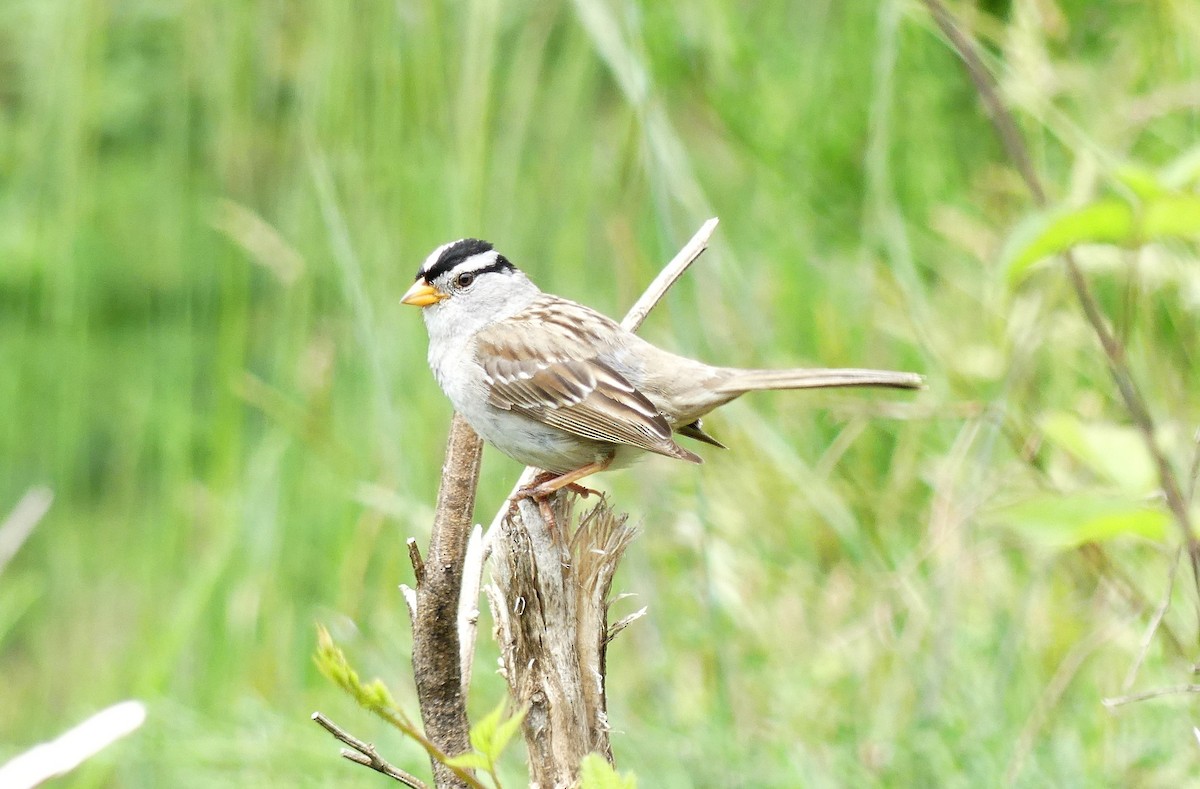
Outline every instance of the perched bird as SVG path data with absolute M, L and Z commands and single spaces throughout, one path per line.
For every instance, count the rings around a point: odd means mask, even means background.
M 647 451 L 698 464 L 702 458 L 675 442 L 675 434 L 723 447 L 701 428 L 703 415 L 749 391 L 838 387 L 921 388 L 923 379 L 919 374 L 865 369 L 747 369 L 712 366 L 657 348 L 591 308 L 541 291 L 528 277 L 486 241 L 468 238 L 441 245 L 426 258 L 401 303 L 421 307 L 429 336 L 428 360 L 438 383 L 455 408 L 483 439 L 519 462 L 547 471 L 525 493 L 540 499 L 597 471 L 625 466 Z

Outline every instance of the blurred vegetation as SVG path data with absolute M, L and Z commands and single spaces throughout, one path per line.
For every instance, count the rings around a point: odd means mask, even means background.
M 410 693 L 409 624 L 397 584 L 411 581 L 402 539 L 427 535 L 449 409 L 426 368 L 424 326 L 398 299 L 429 248 L 465 234 L 490 238 L 544 287 L 618 315 L 705 217 L 722 217 L 715 244 L 644 328 L 651 340 L 720 364 L 897 367 L 929 375 L 926 393 L 762 394 L 726 408 L 709 426 L 731 448 L 697 469 L 659 460 L 600 480 L 645 527 L 615 585 L 651 609 L 610 651 L 610 713 L 618 762 L 645 786 L 1044 785 L 1180 785 L 1198 770 L 1192 696 L 1104 709 L 1101 697 L 1187 682 L 1198 631 L 1187 567 L 1136 678 L 1127 678 L 1167 584 L 1177 542 L 1093 338 L 1053 262 L 1010 276 L 1014 232 L 1036 219 L 960 65 L 919 5 L 906 2 L 504 2 L 9 0 L 0 4 L 0 513 L 36 484 L 54 488 L 56 504 L 0 580 L 0 761 L 122 697 L 148 701 L 148 724 L 64 781 L 75 786 L 354 786 L 370 781 L 307 716 L 318 707 L 408 769 L 425 770 L 424 755 L 354 707 L 314 667 L 315 622 L 329 626 L 358 668 Z M 1058 206 L 1080 206 L 1130 191 L 1124 168 L 1179 173 L 1200 137 L 1200 5 L 1183 2 L 1024 0 L 954 5 L 984 47 Z M 1200 268 L 1186 239 L 1129 248 L 1087 246 L 1079 253 L 1150 401 L 1171 459 L 1187 475 L 1200 411 Z M 478 516 L 489 519 L 518 469 L 488 452 Z M 485 638 L 471 707 L 484 715 L 504 693 Z M 500 773 L 520 786 L 521 754 L 511 748 Z M 1195 180 L 1164 178 L 1168 187 L 1195 195 Z M 1056 243 L 1110 239 L 1094 232 Z

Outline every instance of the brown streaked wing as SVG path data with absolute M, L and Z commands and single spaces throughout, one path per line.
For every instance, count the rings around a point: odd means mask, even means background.
M 517 411 L 545 424 L 594 440 L 632 445 L 653 452 L 698 463 L 700 458 L 673 442 L 671 427 L 651 402 L 624 377 L 598 357 L 610 321 L 594 311 L 571 302 L 540 303 L 514 318 L 485 329 L 479 336 L 478 358 L 487 376 L 491 406 Z M 536 357 L 530 348 L 538 348 Z

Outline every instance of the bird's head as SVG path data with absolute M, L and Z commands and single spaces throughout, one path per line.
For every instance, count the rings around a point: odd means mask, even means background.
M 418 270 L 414 283 L 402 297 L 401 303 L 421 307 L 429 330 L 454 328 L 460 332 L 470 328 L 478 328 L 522 310 L 539 292 L 533 283 L 489 242 L 473 238 L 467 238 L 441 245 L 428 255 Z

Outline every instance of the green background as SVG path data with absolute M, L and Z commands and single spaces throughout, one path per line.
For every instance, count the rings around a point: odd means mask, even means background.
M 69 786 L 350 786 L 386 781 L 338 758 L 336 743 L 307 719 L 318 708 L 412 771 L 426 774 L 425 757 L 327 683 L 312 664 L 316 623 L 326 624 L 364 676 L 381 676 L 414 714 L 408 618 L 397 584 L 411 581 L 403 539 L 426 542 L 450 410 L 425 365 L 426 335 L 417 311 L 397 304 L 425 253 L 467 234 L 488 238 L 544 288 L 618 316 L 706 217 L 721 217 L 713 246 L 645 324 L 645 337 L 710 362 L 751 366 L 866 366 L 918 370 L 930 379 L 926 392 L 759 394 L 729 406 L 705 423 L 731 450 L 704 449 L 701 468 L 660 459 L 597 479 L 642 528 L 616 581 L 618 617 L 648 604 L 650 613 L 616 640 L 609 657 L 610 718 L 618 764 L 650 787 L 1177 785 L 1200 770 L 1194 701 L 1180 696 L 1105 710 L 1101 698 L 1189 681 L 1197 630 L 1186 566 L 1137 677 L 1125 680 L 1168 583 L 1176 534 L 1163 528 L 1139 451 L 1096 344 L 1055 264 L 1014 290 L 1003 275 L 1004 246 L 1033 209 L 958 61 L 919 4 L 904 2 L 509 2 L 6 0 L 0 1 L 0 514 L 35 484 L 54 490 L 54 507 L 0 578 L 0 761 L 125 697 L 148 702 L 148 723 L 65 780 Z M 1200 134 L 1200 8 L 1192 2 L 1030 1 L 954 5 L 981 43 L 1056 202 L 1075 203 L 1107 190 L 1123 163 L 1168 167 Z M 1086 249 L 1083 259 L 1150 401 L 1171 459 L 1186 473 L 1199 412 L 1196 249 L 1180 242 L 1129 251 Z M 1105 496 L 1151 508 L 1114 539 L 1081 545 L 1095 519 L 1075 505 Z M 519 468 L 488 450 L 476 518 L 489 521 Z M 486 712 L 503 696 L 492 642 L 482 638 L 471 709 Z M 523 784 L 521 747 L 506 756 L 507 785 Z

